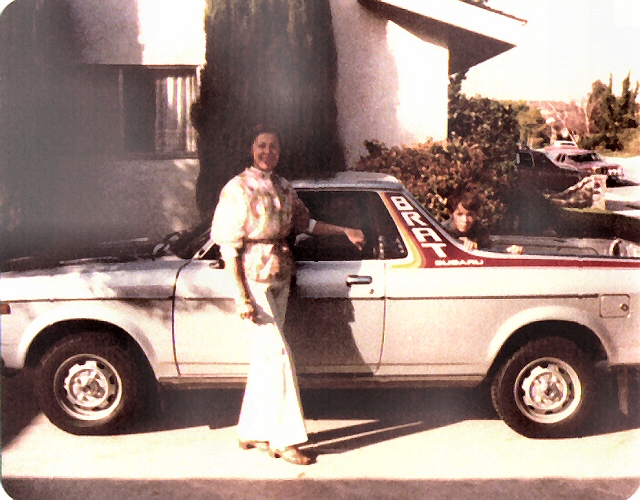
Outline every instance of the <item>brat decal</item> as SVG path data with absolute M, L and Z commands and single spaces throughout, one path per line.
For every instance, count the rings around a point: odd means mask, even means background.
M 401 267 L 483 266 L 485 261 L 481 259 L 466 259 L 467 254 L 461 254 L 460 250 L 443 239 L 442 235 L 438 232 L 410 202 L 404 195 L 385 195 L 383 198 L 401 232 L 410 243 L 410 262 L 398 266 Z
M 404 196 L 392 196 L 391 201 L 400 213 L 404 221 L 406 226 L 410 228 L 416 241 L 417 240 L 422 248 L 432 249 L 439 258 L 447 258 L 447 253 L 443 250 L 446 245 L 436 231 L 423 220 L 422 215 L 417 212 Z

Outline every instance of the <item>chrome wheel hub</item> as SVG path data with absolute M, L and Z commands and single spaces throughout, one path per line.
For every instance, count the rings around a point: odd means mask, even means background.
M 117 407 L 122 397 L 122 382 L 119 375 L 113 366 L 103 358 L 93 355 L 79 355 L 69 359 L 57 369 L 54 380 L 56 399 L 63 410 L 72 417 L 83 420 L 95 420 L 102 419 L 110 415 Z
M 518 375 L 514 389 L 517 404 L 520 411 L 533 421 L 549 424 L 560 422 L 573 414 L 579 405 L 582 397 L 582 388 L 579 377 L 573 368 L 562 360 L 551 358 L 544 358 L 535 361 L 526 366 Z

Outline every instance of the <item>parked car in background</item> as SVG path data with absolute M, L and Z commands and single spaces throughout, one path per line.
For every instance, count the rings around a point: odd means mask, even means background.
M 520 173 L 524 179 L 528 179 L 535 182 L 539 187 L 546 188 L 552 191 L 561 191 L 591 175 L 607 175 L 607 187 L 626 184 L 623 169 L 620 165 L 606 161 L 595 151 L 580 148 L 571 141 L 556 141 L 553 145 L 537 150 L 522 146 L 517 154 L 516 161 Z
M 576 184 L 591 174 L 589 173 L 568 169 L 558 167 L 543 150 L 533 149 L 523 145 L 518 151 L 516 155 L 516 163 L 518 170 L 518 177 L 521 183 L 533 186 L 541 191 L 560 192 Z
M 360 252 L 342 238 L 302 235 L 291 242 L 298 266 L 291 292 L 285 331 L 295 359 L 301 387 L 354 388 L 431 386 L 476 386 L 487 380 L 496 412 L 513 430 L 530 437 L 558 437 L 578 434 L 597 403 L 596 367 L 612 370 L 624 384 L 640 367 L 640 245 L 621 240 L 500 237 L 492 250 L 467 250 L 438 223 L 396 178 L 380 174 L 343 172 L 330 179 L 297 181 L 295 187 L 315 218 L 364 230 L 368 242 Z M 59 262 L 24 259 L 5 263 L 0 284 L 1 356 L 9 369 L 34 369 L 36 397 L 43 412 L 56 426 L 76 434 L 112 433 L 133 423 L 153 401 L 159 384 L 187 388 L 243 386 L 246 379 L 250 351 L 233 301 L 235 287 L 205 223 L 196 230 L 170 236 L 155 246 L 144 241 L 118 256 L 113 245 L 94 257 Z M 514 244 L 525 245 L 526 255 L 512 255 L 499 251 Z M 621 386 L 621 408 L 628 403 L 630 391 Z
M 607 175 L 608 178 L 614 181 L 621 180 L 625 177 L 622 167 L 618 164 L 608 162 L 604 159 L 596 152 L 592 150 L 583 149 L 576 146 L 567 147 L 566 145 L 554 146 L 548 147 L 544 150 L 546 154 L 558 167 L 562 168 L 586 173 L 590 175 L 595 174 Z

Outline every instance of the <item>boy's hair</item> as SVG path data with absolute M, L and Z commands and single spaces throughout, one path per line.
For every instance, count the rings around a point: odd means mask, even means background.
M 473 212 L 477 213 L 481 207 L 481 199 L 476 191 L 465 191 L 460 194 L 451 198 L 451 206 L 449 207 L 452 212 L 460 205 L 467 210 Z

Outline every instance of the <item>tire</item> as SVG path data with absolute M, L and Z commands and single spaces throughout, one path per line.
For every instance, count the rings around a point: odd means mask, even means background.
M 525 436 L 535 438 L 554 438 L 569 437 L 578 434 L 586 420 L 592 406 L 595 393 L 593 366 L 586 354 L 573 343 L 561 337 L 550 337 L 531 341 L 514 354 L 501 369 L 493 382 L 491 394 L 494 406 L 501 419 L 515 431 Z
M 110 434 L 126 429 L 146 409 L 150 394 L 144 390 L 145 375 L 136 365 L 136 357 L 107 333 L 95 332 L 83 332 L 63 339 L 53 346 L 42 358 L 36 370 L 36 396 L 41 409 L 53 424 L 69 433 L 81 435 Z

